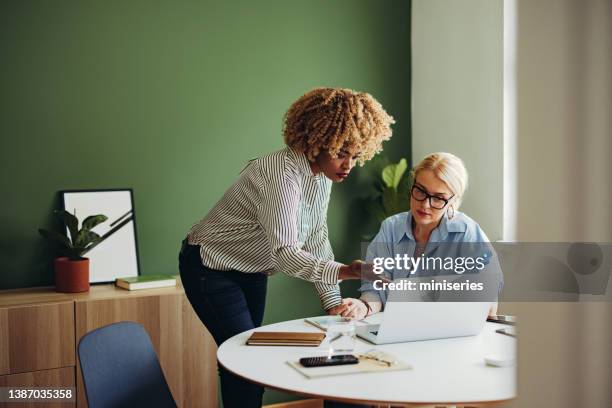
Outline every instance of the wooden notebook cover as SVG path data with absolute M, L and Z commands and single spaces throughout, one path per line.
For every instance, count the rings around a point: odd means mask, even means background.
M 294 341 L 302 343 L 306 342 L 321 343 L 325 337 L 325 333 L 307 332 L 253 332 L 247 342 L 253 341 L 266 342 L 281 342 L 285 343 Z

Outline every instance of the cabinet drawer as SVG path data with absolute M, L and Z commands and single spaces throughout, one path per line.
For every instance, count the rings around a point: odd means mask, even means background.
M 75 393 L 75 367 L 66 367 L 58 369 L 47 370 L 24 373 L 2 376 L 0 376 L 0 387 L 15 387 L 24 388 L 28 387 L 43 388 L 72 388 L 72 393 Z M 32 402 L 4 403 L 0 403 L 0 408 L 6 407 L 25 408 L 41 407 L 48 408 L 73 408 L 76 402 L 54 402 L 36 403 Z
M 7 374 L 12 374 L 66 367 L 75 365 L 74 303 L 70 302 L 55 303 L 10 307 L 0 309 L 0 356 L 0 373 Z
M 8 308 L 0 308 L 0 375 L 10 374 L 9 357 L 9 352 L 8 319 Z

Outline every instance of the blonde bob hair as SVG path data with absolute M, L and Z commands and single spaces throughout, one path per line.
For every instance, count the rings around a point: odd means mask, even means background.
M 461 204 L 463 197 L 468 185 L 468 174 L 463 162 L 460 158 L 450 153 L 444 152 L 432 153 L 423 158 L 420 163 L 415 166 L 411 172 L 414 182 L 419 172 L 423 170 L 431 170 L 435 176 L 444 182 L 454 195 L 452 204 L 453 209 L 458 209 Z
M 327 151 L 334 159 L 338 154 L 356 156 L 358 162 L 361 166 L 382 150 L 382 143 L 390 138 L 392 134 L 391 126 L 395 121 L 370 94 L 343 88 L 315 88 L 302 96 L 294 102 L 285 114 L 283 130 L 285 143 L 290 147 L 305 154 L 311 162 L 321 153 Z

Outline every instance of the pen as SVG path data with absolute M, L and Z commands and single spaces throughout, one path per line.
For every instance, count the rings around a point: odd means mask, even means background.
M 516 338 L 517 337 L 516 334 L 509 332 L 505 329 L 498 329 L 497 328 L 496 333 L 498 333 L 512 337 Z

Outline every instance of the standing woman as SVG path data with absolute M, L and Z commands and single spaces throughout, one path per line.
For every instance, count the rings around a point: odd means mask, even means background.
M 235 182 L 204 218 L 192 227 L 183 243 L 179 257 L 180 274 L 188 298 L 197 314 L 219 345 L 236 334 L 260 326 L 263 319 L 268 275 L 278 272 L 313 282 L 325 310 L 333 314 L 341 313 L 347 306 L 342 304 L 338 283 L 341 279 L 361 279 L 361 270 L 359 261 L 346 265 L 336 262 L 328 238 L 326 216 L 332 182 L 343 182 L 356 162 L 362 165 L 382 149 L 382 142 L 391 138 L 393 119 L 370 94 L 339 88 L 316 88 L 299 98 L 288 110 L 284 119 L 284 134 L 285 148 L 250 161 Z M 224 408 L 261 406 L 263 388 L 240 379 L 219 366 Z

